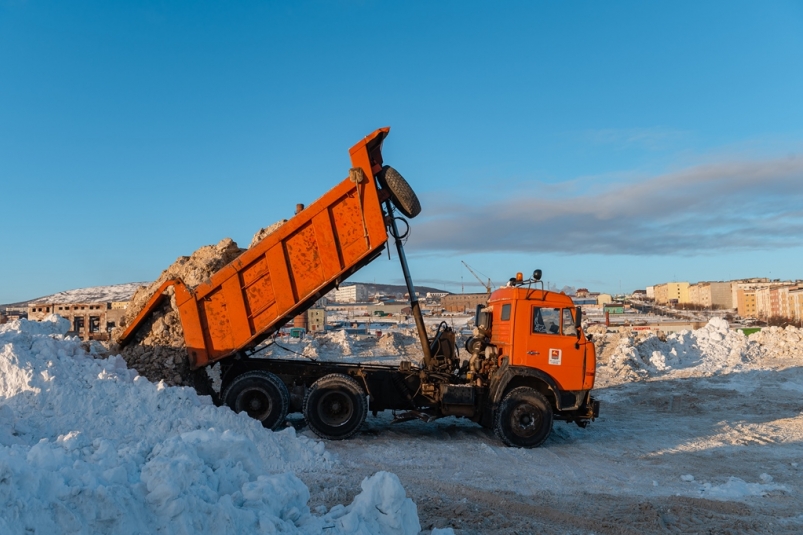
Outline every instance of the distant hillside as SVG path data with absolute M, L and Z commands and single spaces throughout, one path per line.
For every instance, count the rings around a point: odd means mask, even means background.
M 362 285 L 368 288 L 369 292 L 374 293 L 381 293 L 386 295 L 401 294 L 407 293 L 407 287 L 404 285 L 395 285 L 358 282 L 347 282 L 340 285 L 341 288 L 358 284 Z M 424 295 L 429 292 L 446 292 L 443 290 L 426 286 L 420 286 L 416 285 L 415 288 L 419 295 Z
M 26 306 L 31 303 L 48 303 L 63 304 L 93 302 L 103 302 L 128 301 L 139 287 L 151 284 L 146 282 L 136 282 L 105 286 L 93 287 L 69 290 L 17 303 L 13 303 L 0 305 L 0 308 L 11 307 L 19 307 Z
M 8 307 L 24 307 L 32 303 L 47 303 L 64 304 L 88 302 L 102 302 L 127 301 L 140 286 L 148 286 L 148 282 L 131 283 L 76 289 L 61 292 L 17 303 L 1 304 L 0 309 Z M 365 285 L 371 293 L 380 293 L 388 295 L 403 294 L 407 292 L 406 286 L 402 285 L 379 284 L 373 283 L 349 282 L 341 285 L 343 287 L 358 284 Z M 431 292 L 441 292 L 445 290 L 424 286 L 417 286 L 416 290 L 421 295 Z

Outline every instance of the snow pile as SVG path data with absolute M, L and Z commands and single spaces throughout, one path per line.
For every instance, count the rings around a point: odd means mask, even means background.
M 350 356 L 354 353 L 353 349 L 351 336 L 344 330 L 338 330 L 323 335 L 317 338 L 318 344 L 329 349 L 329 353 L 333 353 L 337 355 Z
M 754 342 L 763 346 L 767 354 L 779 359 L 803 359 L 803 329 L 799 329 L 793 326 L 783 328 L 772 326 L 774 327 L 765 328 L 748 336 L 750 342 Z
M 746 369 L 767 351 L 759 341 L 745 337 L 742 332 L 730 330 L 726 319 L 714 318 L 702 329 L 671 334 L 663 338 L 650 333 L 645 336 L 624 331 L 607 341 L 609 345 L 602 350 L 598 370 L 598 386 L 642 380 L 657 376 L 682 377 L 706 376 Z
M 63 338 L 70 322 L 52 315 L 42 322 L 17 321 L 0 326 L 0 533 L 160 533 L 164 534 L 215 533 L 416 533 L 420 530 L 416 509 L 393 474 L 379 473 L 363 481 L 363 491 L 348 507 L 338 506 L 320 517 L 310 513 L 308 488 L 292 473 L 325 469 L 334 463 L 320 442 L 297 436 L 291 428 L 273 434 L 254 420 L 214 406 L 208 398 L 199 398 L 191 388 L 153 384 L 126 367 L 122 358 L 95 359 L 76 338 Z

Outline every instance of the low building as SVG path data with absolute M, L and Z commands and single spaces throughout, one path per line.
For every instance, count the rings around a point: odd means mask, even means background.
M 603 312 L 609 314 L 625 314 L 625 306 L 623 303 L 611 302 L 603 305 Z
M 446 312 L 469 313 L 473 313 L 476 309 L 477 305 L 486 305 L 489 297 L 489 293 L 477 293 L 475 294 L 452 294 L 445 296 L 441 299 L 441 306 Z
M 596 300 L 596 304 L 599 306 L 603 306 L 606 304 L 612 303 L 613 299 L 611 295 L 603 293 L 600 293 L 595 296 Z
M 28 304 L 28 318 L 33 321 L 40 321 L 50 314 L 56 314 L 68 320 L 71 326 L 70 333 L 84 340 L 109 340 L 109 334 L 114 327 L 121 325 L 121 321 L 125 314 L 127 302 L 116 302 L 115 308 L 111 302 L 59 303 L 40 303 Z
M 412 312 L 410 304 L 405 302 L 388 302 L 386 303 L 377 303 L 368 305 L 368 315 L 372 317 L 374 316 L 395 315 L 410 315 Z

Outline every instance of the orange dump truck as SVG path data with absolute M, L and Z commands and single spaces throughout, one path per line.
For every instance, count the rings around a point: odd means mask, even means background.
M 289 410 L 302 412 L 310 428 L 322 438 L 341 439 L 356 434 L 369 411 L 398 410 L 396 421 L 456 416 L 468 418 L 494 430 L 507 445 L 535 447 L 548 438 L 554 418 L 584 424 L 598 415 L 598 404 L 590 396 L 595 370 L 594 348 L 580 328 L 581 313 L 565 295 L 530 288 L 537 280 L 515 280 L 490 295 L 488 307 L 478 311 L 475 335 L 467 344 L 462 362 L 453 331 L 443 322 L 431 336 L 427 333 L 408 267 L 397 222 L 417 215 L 421 208 L 416 195 L 401 175 L 382 161 L 382 145 L 390 128 L 381 128 L 350 148 L 352 166 L 346 179 L 216 273 L 207 282 L 190 291 L 181 280 L 166 280 L 125 330 L 119 340 L 124 346 L 166 297 L 168 289 L 173 287 L 191 368 L 197 370 L 220 361 L 222 374 L 221 401 L 237 412 L 245 411 L 271 429 L 280 427 Z M 255 350 L 290 320 L 383 252 L 390 235 L 394 240 L 411 301 L 422 352 L 422 366 L 403 361 L 397 367 L 254 357 Z

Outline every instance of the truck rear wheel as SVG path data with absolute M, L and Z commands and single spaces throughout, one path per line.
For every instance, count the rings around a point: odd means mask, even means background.
M 303 403 L 303 413 L 308 425 L 319 437 L 334 440 L 346 439 L 355 434 L 359 429 L 367 417 L 367 402 L 365 393 L 359 384 L 351 377 L 341 374 L 331 374 L 318 379 L 308 390 Z
M 546 398 L 538 391 L 530 387 L 522 386 L 513 389 L 504 397 L 496 413 L 494 421 L 494 429 L 496 436 L 507 445 L 512 447 L 531 448 L 541 445 L 547 438 L 552 431 L 553 417 L 552 409 Z
M 224 403 L 237 413 L 245 411 L 249 416 L 262 422 L 263 426 L 272 430 L 278 429 L 285 419 L 288 412 L 289 400 L 289 393 L 285 384 L 275 374 L 265 371 L 258 370 L 244 373 L 236 377 L 226 388 L 222 397 Z
M 421 212 L 421 206 L 417 196 L 407 181 L 393 168 L 389 166 L 384 166 L 377 176 L 382 188 L 388 192 L 394 205 L 401 213 L 410 218 L 416 217 Z

